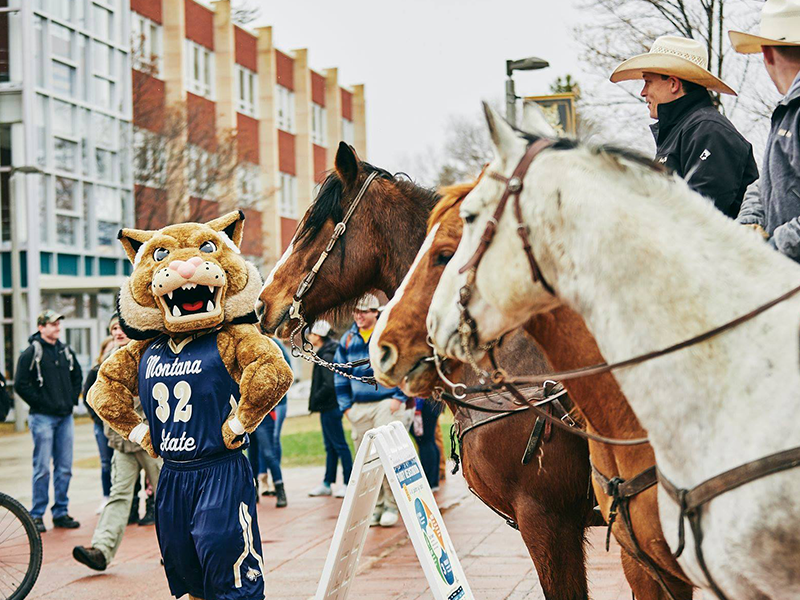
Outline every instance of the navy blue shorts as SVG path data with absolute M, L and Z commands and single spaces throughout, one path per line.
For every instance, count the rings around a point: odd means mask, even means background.
M 171 593 L 177 598 L 187 594 L 206 600 L 263 600 L 265 595 L 262 550 L 256 512 L 256 491 L 251 467 L 241 451 L 236 451 L 219 456 L 187 462 L 165 461 L 158 483 L 156 499 L 156 530 Z

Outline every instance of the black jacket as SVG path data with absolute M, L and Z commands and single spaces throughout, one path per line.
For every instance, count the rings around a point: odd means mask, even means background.
M 83 386 L 83 396 L 85 405 L 88 413 L 96 424 L 102 425 L 103 423 L 102 419 L 98 416 L 92 408 L 86 401 L 90 389 L 97 379 L 100 366 L 100 363 L 91 368 L 87 375 L 86 379 Z
M 14 404 L 13 397 L 9 394 L 6 385 L 6 381 L 3 375 L 0 372 L 0 422 L 4 422 Z
M 332 371 L 319 365 L 315 364 L 313 368 L 309 401 L 309 412 L 324 412 L 333 409 L 339 409 L 334 387 L 334 375 Z M 330 340 L 322 346 L 317 353 L 322 359 L 332 363 L 339 344 L 334 340 Z
M 30 407 L 30 412 L 58 416 L 66 416 L 72 414 L 73 407 L 78 404 L 82 381 L 81 368 L 73 351 L 59 340 L 55 345 L 45 342 L 38 332 L 29 338 L 30 346 L 19 356 L 15 376 L 15 390 Z M 42 344 L 42 353 L 40 364 L 43 386 L 39 385 L 37 369 L 34 363 L 34 339 Z
M 696 90 L 672 102 L 659 105 L 658 110 L 659 121 L 651 126 L 657 145 L 656 160 L 685 179 L 692 189 L 713 201 L 716 207 L 728 217 L 736 219 L 747 187 L 758 178 L 758 171 L 751 145 L 736 129 L 732 123 L 715 108 L 706 90 Z

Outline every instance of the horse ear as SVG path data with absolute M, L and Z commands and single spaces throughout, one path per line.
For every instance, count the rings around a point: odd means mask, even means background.
M 506 156 L 515 143 L 518 143 L 519 138 L 517 134 L 505 120 L 484 101 L 483 106 L 485 115 L 489 129 L 491 140 L 497 157 Z
M 237 210 L 229 213 L 207 223 L 207 225 L 216 231 L 223 233 L 230 239 L 237 248 L 241 246 L 245 216 L 241 210 Z
M 524 102 L 523 107 L 522 124 L 521 129 L 526 132 L 534 135 L 538 137 L 549 138 L 555 138 L 559 136 L 556 131 L 547 120 L 541 107 L 536 102 Z
M 338 148 L 334 163 L 335 168 L 340 178 L 344 183 L 347 188 L 355 183 L 358 175 L 358 158 L 353 149 L 345 142 L 341 141 Z
M 151 231 L 131 229 L 126 228 L 118 231 L 118 237 L 131 263 L 135 264 L 137 254 L 140 248 L 155 235 L 156 231 Z

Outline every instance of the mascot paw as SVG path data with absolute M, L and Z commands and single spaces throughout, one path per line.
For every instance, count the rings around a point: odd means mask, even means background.
M 761 235 L 765 240 L 769 239 L 769 236 L 762 226 L 758 224 L 747 224 L 743 226 L 751 229 Z
M 245 438 L 244 434 L 238 435 L 231 430 L 229 423 L 230 423 L 230 419 L 224 423 L 222 427 L 222 434 L 225 445 L 228 449 L 233 450 L 242 446 Z
M 145 435 L 143 439 L 140 444 L 143 449 L 153 458 L 158 458 L 158 455 L 153 447 L 149 431 Z

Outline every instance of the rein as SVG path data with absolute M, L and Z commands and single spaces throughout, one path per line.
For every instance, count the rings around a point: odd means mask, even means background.
M 317 355 L 312 345 L 305 337 L 305 330 L 308 325 L 305 318 L 302 300 L 312 287 L 319 271 L 329 256 L 339 239 L 345 234 L 349 220 L 361 201 L 373 180 L 378 176 L 378 172 L 372 172 L 365 180 L 341 221 L 337 223 L 324 251 L 320 255 L 311 270 L 303 278 L 294 295 L 292 304 L 289 310 L 289 318 L 298 320 L 299 324 L 292 332 L 290 338 L 292 356 L 323 367 L 349 379 L 377 386 L 375 378 L 355 376 L 343 370 L 369 364 L 368 358 L 346 363 L 338 363 L 326 361 Z M 296 346 L 295 337 L 299 334 L 301 341 L 301 346 Z

